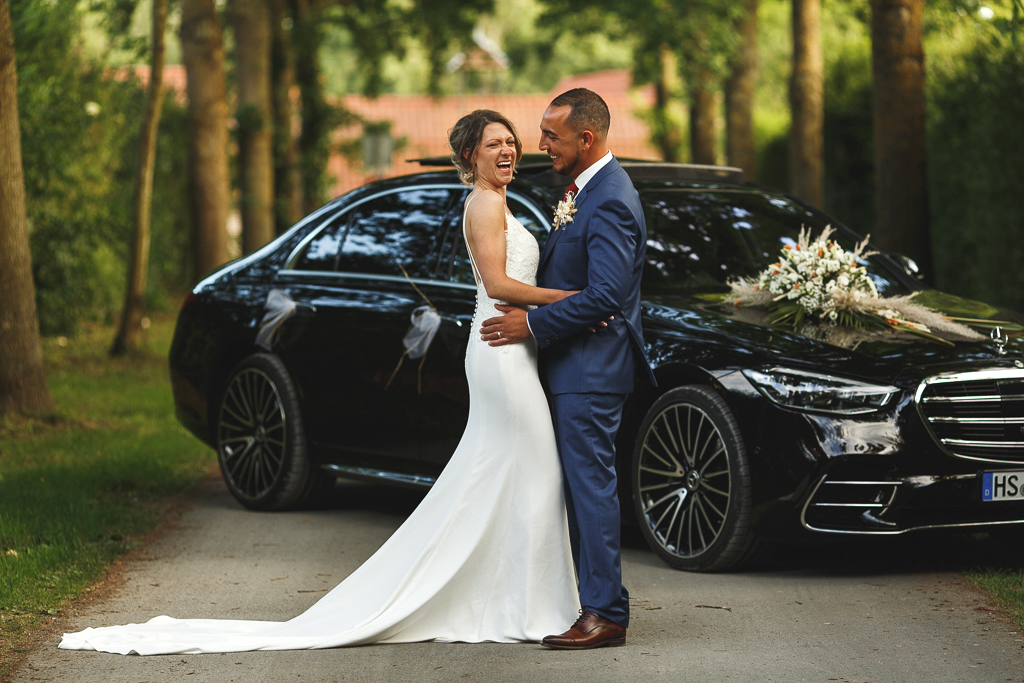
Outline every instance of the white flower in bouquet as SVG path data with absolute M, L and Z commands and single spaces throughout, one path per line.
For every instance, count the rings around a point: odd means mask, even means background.
M 910 332 L 945 343 L 949 342 L 934 335 L 933 330 L 955 337 L 973 340 L 983 339 L 978 333 L 924 306 L 911 302 L 912 296 L 880 298 L 875 284 L 861 260 L 876 252 L 866 252 L 866 239 L 849 251 L 829 239 L 834 230 L 827 226 L 816 240 L 811 241 L 809 231 L 802 228 L 797 243 L 784 245 L 778 260 L 755 277 L 730 282 L 731 293 L 727 296 L 736 307 L 762 307 L 768 310 L 768 322 L 788 325 L 796 329 L 807 329 L 807 322 L 819 321 L 829 327 L 840 325 Z

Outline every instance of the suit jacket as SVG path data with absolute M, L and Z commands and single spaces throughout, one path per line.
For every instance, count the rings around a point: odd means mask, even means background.
M 575 199 L 576 212 L 573 222 L 564 224 L 550 235 L 541 256 L 538 274 L 538 287 L 582 291 L 578 294 L 528 313 L 528 321 L 540 349 L 541 375 L 551 393 L 631 393 L 638 367 L 656 385 L 645 351 L 640 316 L 640 285 L 646 247 L 646 225 L 639 197 L 628 176 L 614 157 L 588 182 Z M 607 326 L 592 334 L 586 328 L 613 315 Z

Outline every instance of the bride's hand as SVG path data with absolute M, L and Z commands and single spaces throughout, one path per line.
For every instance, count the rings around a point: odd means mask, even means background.
M 595 326 L 586 328 L 592 333 L 596 333 L 598 327 L 603 328 L 607 327 L 607 321 L 602 321 Z M 606 320 L 610 321 L 614 320 L 614 316 L 611 316 Z
M 606 328 L 608 323 L 606 321 L 602 321 L 596 325 L 586 328 L 592 333 L 596 333 L 598 328 Z M 563 292 L 562 299 L 567 298 L 571 296 L 580 292 L 582 290 L 568 290 Z M 610 316 L 607 320 L 609 321 L 614 320 L 614 316 Z

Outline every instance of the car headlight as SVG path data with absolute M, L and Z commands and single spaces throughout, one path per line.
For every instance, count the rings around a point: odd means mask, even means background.
M 899 389 L 895 387 L 871 384 L 798 370 L 780 367 L 774 367 L 762 370 L 744 369 L 743 374 L 765 397 L 778 405 L 793 409 L 847 415 L 872 412 L 884 407 Z

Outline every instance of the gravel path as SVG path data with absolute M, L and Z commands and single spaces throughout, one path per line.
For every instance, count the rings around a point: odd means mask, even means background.
M 763 571 L 737 574 L 697 575 L 671 570 L 633 538 L 624 550 L 624 579 L 633 596 L 633 619 L 626 647 L 585 652 L 552 652 L 535 645 L 410 644 L 317 651 L 138 657 L 57 650 L 57 636 L 32 653 L 12 681 L 72 681 L 76 683 L 346 681 L 647 681 L 669 675 L 678 681 L 888 681 L 1024 681 L 1023 641 L 1011 623 L 964 583 L 936 540 L 841 549 L 790 551 Z M 358 484 L 341 484 L 330 509 L 293 513 L 261 514 L 243 511 L 219 485 L 202 491 L 173 527 L 125 566 L 121 587 L 70 619 L 69 629 L 148 620 L 157 615 L 284 620 L 301 612 L 378 548 L 417 503 L 417 494 Z

